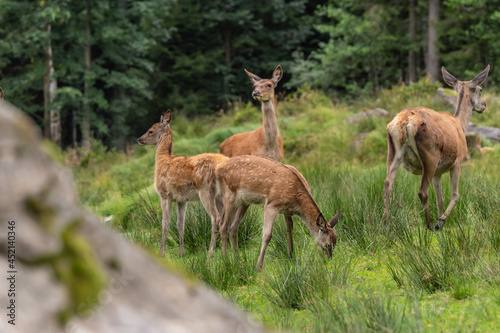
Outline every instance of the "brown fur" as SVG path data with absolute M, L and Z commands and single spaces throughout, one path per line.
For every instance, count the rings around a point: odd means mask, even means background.
M 258 129 L 248 132 L 236 134 L 225 140 L 220 146 L 220 153 L 229 157 L 245 155 L 259 155 L 271 158 L 281 162 L 284 156 L 283 143 L 281 135 L 278 131 L 276 143 L 276 147 L 271 147 L 271 149 L 267 149 L 264 142 L 264 127 L 259 127 Z
M 232 158 L 220 164 L 216 170 L 224 200 L 224 211 L 221 229 L 221 240 L 224 253 L 227 248 L 227 241 L 228 231 L 230 234 L 233 251 L 237 252 L 237 232 L 240 222 L 249 206 L 253 204 L 264 204 L 264 227 L 262 248 L 257 267 L 261 269 L 266 248 L 271 238 L 272 227 L 277 214 L 281 213 L 288 217 L 298 215 L 307 226 L 319 245 L 324 247 L 330 257 L 337 238 L 333 228 L 338 220 L 338 213 L 331 222 L 327 223 L 313 198 L 303 176 L 293 167 L 287 166 L 268 158 L 257 156 L 246 155 Z M 291 230 L 288 228 L 289 252 L 293 249 L 291 242 Z
M 274 108 L 274 90 L 278 82 L 282 76 L 282 70 L 279 65 L 273 73 L 273 79 L 263 79 L 245 70 L 245 71 L 254 85 L 252 96 L 256 99 L 262 102 L 263 126 L 253 131 L 236 134 L 225 140 L 220 146 L 220 153 L 230 157 L 244 155 L 260 155 L 268 157 L 278 161 L 282 161 L 284 154 L 282 137 L 279 131 Z
M 177 222 L 180 240 L 180 255 L 184 254 L 183 238 L 184 222 L 187 202 L 201 200 L 204 207 L 211 218 L 212 224 L 212 237 L 209 251 L 213 253 L 218 228 L 220 223 L 220 217 L 216 209 L 215 198 L 217 191 L 217 184 L 215 174 L 215 170 L 218 164 L 229 158 L 220 154 L 202 154 L 190 157 L 173 156 L 173 136 L 169 125 L 171 116 L 169 111 L 159 123 L 155 124 L 137 141 L 141 144 L 156 144 L 155 177 L 155 186 L 162 202 L 163 217 L 162 221 L 163 229 L 160 254 L 165 254 L 166 240 L 170 223 L 171 203 L 175 201 L 178 205 L 178 218 Z
M 442 67 L 444 80 L 459 93 L 457 97 L 457 109 L 454 115 L 446 112 L 439 112 L 423 107 L 409 108 L 400 112 L 387 126 L 388 137 L 387 177 L 385 182 L 384 195 L 385 206 L 384 221 L 387 217 L 390 192 L 399 165 L 403 165 L 403 167 L 414 174 L 422 175 L 422 183 L 418 193 L 425 212 L 428 228 L 433 229 L 428 206 L 428 190 L 432 180 L 436 192 L 439 220 L 434 228 L 438 229 L 442 228 L 447 218 L 458 199 L 458 184 L 460 173 L 460 164 L 467 155 L 467 146 L 465 134 L 473 110 L 483 113 L 487 105 L 481 98 L 481 89 L 480 84 L 486 81 L 489 69 L 489 65 L 485 70 L 470 81 L 459 81 Z M 442 196 L 441 175 L 450 171 L 453 193 L 449 206 L 443 214 L 444 202 Z
M 0 101 L 2 101 L 4 97 L 4 94 L 2 89 L 0 86 Z

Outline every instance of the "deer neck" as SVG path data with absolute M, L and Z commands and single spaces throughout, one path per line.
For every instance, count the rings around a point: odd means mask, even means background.
M 264 132 L 264 140 L 266 147 L 273 147 L 277 145 L 277 143 L 279 132 L 277 121 L 275 113 L 274 106 L 272 100 L 269 100 L 262 102 L 263 126 Z
M 170 129 L 168 129 L 167 132 L 162 135 L 156 145 L 156 161 L 158 161 L 160 157 L 168 156 L 172 156 L 173 154 L 173 142 L 169 139 L 172 137 Z
M 299 215 L 309 230 L 312 236 L 318 241 L 320 236 L 320 229 L 316 223 L 317 217 L 321 212 L 311 197 L 311 202 L 307 202 L 302 209 L 302 211 Z
M 472 115 L 472 106 L 469 95 L 465 93 L 465 86 L 462 85 L 459 91 L 457 98 L 457 107 L 454 115 L 460 123 L 465 135 L 467 131 L 469 122 Z

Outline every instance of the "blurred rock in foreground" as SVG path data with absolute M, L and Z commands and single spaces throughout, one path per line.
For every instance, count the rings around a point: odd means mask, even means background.
M 1 309 L 0 332 L 97 332 L 101 333 L 130 332 L 264 332 L 261 328 L 250 321 L 245 314 L 217 295 L 198 283 L 185 278 L 182 274 L 167 270 L 142 251 L 105 227 L 94 217 L 85 212 L 78 204 L 69 172 L 53 164 L 40 148 L 41 135 L 29 118 L 5 102 L 0 105 L 0 234 L 2 278 L 0 284 L 0 299 Z M 10 269 L 6 251 L 9 221 L 15 221 L 15 261 Z M 5 307 L 15 299 L 15 327 L 7 323 L 9 310 Z M 9 282 L 6 278 L 7 270 L 14 270 L 15 279 Z M 7 291 L 11 286 L 14 280 L 15 297 L 9 297 Z

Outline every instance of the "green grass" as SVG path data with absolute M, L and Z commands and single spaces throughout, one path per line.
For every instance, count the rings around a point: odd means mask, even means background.
M 423 212 L 417 194 L 420 178 L 400 169 L 393 187 L 389 220 L 383 226 L 383 186 L 385 177 L 386 137 L 385 126 L 390 119 L 369 119 L 355 126 L 342 121 L 355 113 L 378 107 L 386 108 L 393 116 L 405 107 L 424 105 L 441 111 L 449 107 L 433 99 L 436 86 L 425 80 L 409 87 L 398 86 L 382 92 L 375 98 L 362 98 L 349 104 L 332 101 L 320 93 L 305 87 L 278 104 L 277 115 L 285 146 L 285 162 L 296 166 L 308 180 L 313 195 L 327 220 L 342 208 L 340 220 L 336 228 L 339 239 L 332 258 L 326 258 L 300 220 L 294 216 L 294 258 L 289 260 L 284 219 L 278 216 L 261 274 L 255 270 L 261 242 L 262 208 L 255 206 L 250 208 L 239 229 L 239 261 L 229 253 L 227 260 L 223 260 L 219 244 L 211 258 L 206 256 L 210 238 L 210 220 L 200 203 L 188 203 L 185 237 L 186 256 L 179 258 L 175 203 L 165 258 L 231 300 L 257 320 L 274 329 L 301 332 L 490 332 L 500 330 L 500 146 L 493 144 L 494 150 L 463 163 L 460 191 L 461 196 L 442 232 L 434 233 L 426 231 Z M 112 227 L 156 256 L 159 251 L 161 236 L 161 207 L 153 186 L 154 147 L 137 147 L 130 157 L 118 152 L 106 152 L 97 142 L 82 166 L 73 168 L 81 201 L 101 217 L 113 215 Z M 171 124 L 174 134 L 174 152 L 181 155 L 218 151 L 219 143 L 232 134 L 258 128 L 261 113 L 254 105 L 238 103 L 229 115 L 190 119 L 175 114 Z M 492 93 L 486 93 L 487 113 L 473 115 L 472 121 L 480 125 L 500 126 L 500 100 Z M 353 138 L 363 131 L 372 131 L 358 149 L 354 149 Z M 449 176 L 443 178 L 443 194 L 447 205 L 451 195 Z M 432 216 L 437 221 L 436 197 L 431 189 L 429 199 Z M 59 161 L 65 160 L 59 152 L 53 152 Z

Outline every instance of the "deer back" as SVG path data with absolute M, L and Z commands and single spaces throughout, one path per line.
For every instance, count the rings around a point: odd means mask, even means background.
M 190 190 L 198 190 L 205 187 L 209 187 L 215 190 L 216 182 L 215 170 L 218 164 L 228 159 L 228 157 L 218 154 L 201 154 L 192 157 L 172 156 L 160 156 L 156 163 L 155 178 L 155 184 L 158 191 L 179 193 Z
M 240 199 L 249 203 L 262 203 L 271 204 L 277 207 L 281 212 L 293 214 L 301 214 L 305 211 L 315 210 L 314 211 L 320 212 L 311 196 L 307 185 L 304 181 L 302 175 L 298 176 L 298 172 L 295 168 L 286 166 L 272 159 L 258 156 L 248 155 L 234 157 L 220 164 L 216 172 L 217 176 L 229 190 L 240 197 Z
M 220 146 L 220 153 L 229 157 L 245 155 L 258 155 L 270 158 L 279 162 L 283 159 L 284 153 L 282 137 L 278 131 L 275 147 L 266 147 L 264 140 L 264 129 L 262 126 L 255 130 L 248 132 L 236 134 L 225 140 Z

